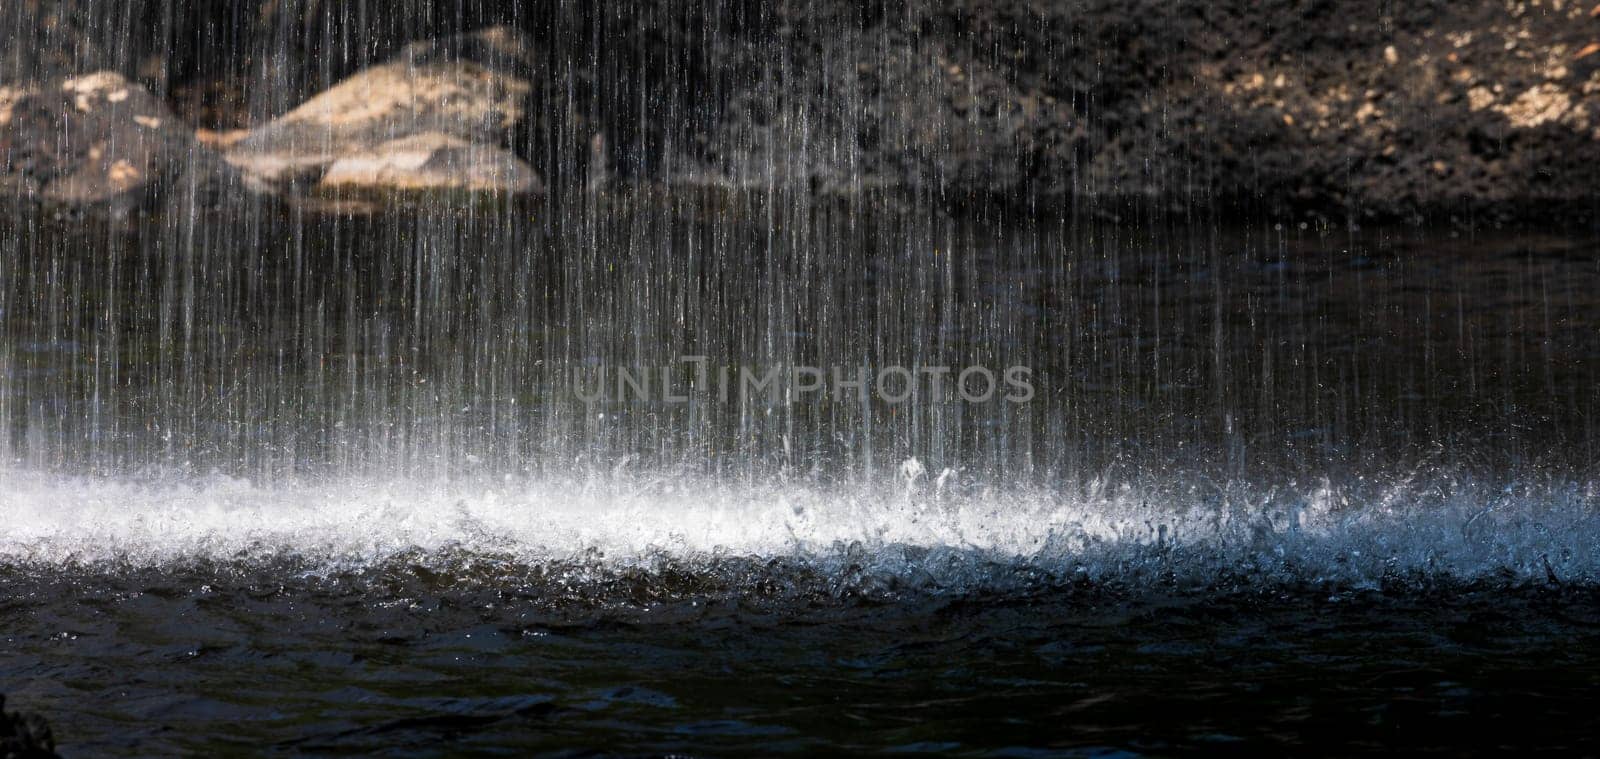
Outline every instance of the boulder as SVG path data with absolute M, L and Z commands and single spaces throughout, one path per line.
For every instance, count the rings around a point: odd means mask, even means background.
M 407 193 L 454 193 L 529 194 L 543 191 L 540 181 L 534 169 L 503 148 L 471 143 L 451 135 L 435 132 L 426 132 L 389 141 L 372 148 L 338 157 L 327 169 L 318 184 L 322 190 L 334 192 L 380 192 L 389 190 Z
M 112 57 L 107 55 L 102 40 L 104 30 L 95 28 L 93 21 L 93 4 L 84 0 L 0 0 L 0 84 L 60 78 L 86 71 L 114 68 Z
M 322 182 L 331 186 L 383 186 L 474 187 L 489 182 L 499 189 L 530 192 L 538 183 L 530 168 L 505 151 L 528 116 L 535 61 L 530 43 L 522 33 L 506 27 L 497 27 L 409 45 L 392 59 L 351 76 L 284 115 L 248 133 L 229 147 L 227 161 L 264 183 Z
M 37 86 L 0 89 L 0 187 L 27 198 L 70 205 L 110 204 L 119 207 L 138 204 L 182 179 L 209 182 L 232 173 L 217 156 L 197 143 L 188 127 L 180 124 L 165 105 L 147 91 L 114 72 L 99 72 Z

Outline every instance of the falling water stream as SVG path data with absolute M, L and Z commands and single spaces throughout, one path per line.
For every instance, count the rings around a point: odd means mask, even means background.
M 1526 746 L 1592 748 L 1600 623 L 1600 262 L 1591 231 L 1472 225 L 1369 225 L 1289 215 L 1213 213 L 1150 201 L 948 205 L 930 188 L 900 198 L 796 190 L 770 162 L 764 187 L 633 185 L 566 190 L 586 158 L 562 155 L 547 196 L 361 210 L 247 194 L 212 204 L 181 194 L 133 213 L 104 214 L 18 202 L 0 221 L 0 686 L 53 721 L 65 752 L 124 754 L 353 751 L 914 752 L 1010 755 L 1189 753 L 1249 741 L 1291 750 L 1461 749 L 1505 737 L 1479 718 L 1522 721 Z M 381 54 L 364 50 L 297 75 L 255 68 L 250 108 L 272 116 Z M 679 100 L 629 87 L 587 94 L 567 95 L 692 123 Z M 837 145 L 752 145 L 770 155 L 821 156 Z M 811 134 L 805 112 L 775 115 L 787 140 Z M 668 130 L 616 150 L 688 139 Z M 401 42 L 421 35 L 395 28 L 374 38 Z
M 1396 569 L 1458 574 L 1593 577 L 1591 449 L 1600 273 L 1585 249 L 1561 238 L 1229 228 L 1039 218 L 1000 230 L 938 216 L 736 199 L 616 202 L 549 219 L 542 207 L 365 217 L 217 213 L 106 224 L 33 217 L 7 227 L 5 409 L 9 555 L 21 561 L 154 564 L 188 558 L 235 559 L 263 549 L 320 561 L 375 561 L 416 548 L 506 551 L 531 563 L 597 551 L 622 565 L 655 555 L 825 556 L 840 546 L 943 548 L 1060 569 L 1079 561 L 1078 542 L 1210 547 L 1242 561 L 1283 540 L 1315 566 L 1291 571 L 1372 581 Z M 1388 530 L 1397 544 L 1357 560 L 1348 544 Z

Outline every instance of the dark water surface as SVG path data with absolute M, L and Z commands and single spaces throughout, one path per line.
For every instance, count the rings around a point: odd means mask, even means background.
M 666 201 L 593 200 L 581 208 L 503 206 L 361 218 L 264 207 L 88 220 L 23 212 L 0 221 L 0 692 L 53 720 L 67 755 L 298 752 L 722 754 L 915 752 L 1005 756 L 1175 754 L 1252 749 L 1306 752 L 1595 750 L 1600 617 L 1600 257 L 1592 233 L 1340 228 L 1276 221 L 1234 227 L 1151 212 L 974 219 L 773 200 L 685 196 Z M 723 399 L 695 384 L 684 402 L 581 399 L 572 378 L 629 366 L 694 384 L 680 356 L 722 367 L 1028 366 L 1037 395 L 1026 403 L 969 403 L 924 391 L 908 403 L 819 395 Z
M 1048 585 L 1000 594 L 836 596 L 825 579 L 801 590 L 786 572 L 753 566 L 737 593 L 705 592 L 703 577 L 615 577 L 582 590 L 556 578 L 444 577 L 412 567 L 392 566 L 336 581 L 308 580 L 286 571 L 217 568 L 24 578 L 8 572 L 5 673 L 21 702 L 50 713 L 76 755 L 309 752 L 641 754 L 914 753 L 1021 756 L 1209 753 L 1244 749 L 1342 754 L 1418 751 L 1459 755 L 1534 749 L 1593 752 L 1600 719 L 1593 707 L 1600 666 L 1600 598 L 1591 587 L 1396 587 L 1354 591 L 1222 581 L 1211 587 L 1127 588 Z

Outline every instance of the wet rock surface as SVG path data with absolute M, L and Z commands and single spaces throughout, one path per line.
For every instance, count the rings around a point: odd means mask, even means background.
M 531 168 L 501 147 L 510 143 L 515 129 L 527 118 L 531 82 L 531 48 L 527 39 L 515 30 L 499 27 L 408 46 L 393 60 L 357 73 L 279 118 L 249 132 L 229 148 L 228 161 L 266 184 L 319 180 L 323 187 L 389 187 L 406 190 L 443 188 L 527 192 L 539 186 Z
M 191 127 L 251 130 L 230 148 L 230 159 L 272 188 L 310 189 L 337 160 L 366 155 L 393 140 L 434 132 L 515 155 L 554 192 L 649 183 L 849 195 L 883 190 L 949 205 L 997 201 L 1023 208 L 1093 205 L 1115 209 L 1130 200 L 1175 208 L 1213 207 L 1323 219 L 1582 219 L 1593 215 L 1600 164 L 1600 22 L 1591 5 L 1562 0 L 1389 3 L 1380 0 L 1236 2 L 962 0 L 946 3 L 899 0 L 766 5 L 730 0 L 646 0 L 618 10 L 553 2 L 483 2 L 451 12 L 416 2 L 380 15 L 311 0 L 246 3 L 230 9 L 171 0 L 67 1 L 57 6 L 12 0 L 0 6 L 8 21 L 42 30 L 37 42 L 23 36 L 0 62 L 0 83 L 57 71 L 80 75 L 90 64 L 119 70 L 167 100 Z M 160 18 L 149 30 L 118 27 L 118 18 Z
M 110 205 L 121 208 L 136 206 L 181 184 L 187 189 L 224 183 L 229 173 L 217 156 L 197 146 L 193 134 L 159 99 L 115 72 L 106 71 L 26 87 L 0 88 L 0 187 L 25 197 L 66 205 Z
M 778 10 L 770 33 L 742 54 L 757 73 L 733 93 L 703 152 L 713 175 L 760 184 L 792 177 L 815 185 L 925 187 L 941 196 L 995 196 L 1012 200 L 1145 198 L 1181 206 L 1218 205 L 1312 212 L 1325 217 L 1411 217 L 1422 214 L 1535 214 L 1557 208 L 1581 211 L 1592 202 L 1600 168 L 1600 55 L 1580 55 L 1600 29 L 1589 6 L 1571 3 L 1436 3 L 1318 2 L 1224 3 L 1114 2 L 1051 3 L 971 1 L 911 6 L 864 17 L 841 4 Z
M 526 194 L 537 192 L 542 187 L 536 173 L 524 162 L 504 149 L 471 143 L 456 137 L 436 132 L 427 132 L 386 142 L 370 149 L 341 156 L 330 165 L 319 181 L 319 187 L 325 191 L 352 192 L 393 190 L 416 193 L 448 192 Z
M 74 0 L 53 3 L 37 0 L 0 0 L 0 86 L 25 81 L 66 77 L 78 73 L 106 68 L 110 61 L 97 35 L 90 32 L 91 16 L 83 12 L 90 7 Z

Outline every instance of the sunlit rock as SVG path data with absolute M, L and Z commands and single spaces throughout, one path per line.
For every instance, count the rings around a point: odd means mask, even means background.
M 227 153 L 230 162 L 264 183 L 315 182 L 342 161 L 331 184 L 369 184 L 384 176 L 412 184 L 468 186 L 505 173 L 507 156 L 501 148 L 511 144 L 516 131 L 528 116 L 528 99 L 533 90 L 531 45 L 521 33 L 501 26 L 442 39 L 411 44 L 388 62 L 361 71 L 235 142 Z M 422 145 L 432 145 L 422 175 L 410 164 Z M 473 168 L 464 162 L 478 157 L 492 164 Z M 444 145 L 438 137 L 449 137 L 461 144 Z M 533 171 L 520 163 L 513 174 Z
M 103 71 L 46 84 L 0 89 L 0 187 L 27 198 L 72 205 L 110 204 L 123 208 L 137 204 L 181 181 L 211 185 L 230 172 L 215 154 L 197 144 L 190 130 L 179 122 L 160 100 L 116 72 Z
M 328 168 L 318 185 L 324 190 L 342 192 L 379 192 L 389 190 L 406 193 L 452 193 L 529 194 L 542 190 L 538 176 L 531 167 L 504 149 L 472 143 L 447 134 L 429 132 L 389 141 L 371 149 L 337 158 Z

